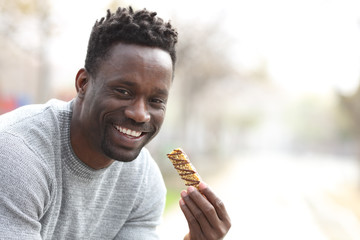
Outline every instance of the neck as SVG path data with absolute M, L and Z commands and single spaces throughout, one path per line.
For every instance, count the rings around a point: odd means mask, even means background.
M 100 149 L 92 144 L 88 137 L 84 134 L 89 130 L 83 128 L 83 124 L 79 120 L 80 107 L 77 103 L 76 99 L 73 106 L 73 111 L 70 128 L 70 140 L 72 148 L 76 156 L 84 163 L 88 166 L 96 170 L 108 167 L 115 161 L 109 158 L 102 153 L 101 149 Z

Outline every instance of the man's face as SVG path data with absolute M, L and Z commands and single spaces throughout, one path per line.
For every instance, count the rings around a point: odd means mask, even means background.
M 128 162 L 134 160 L 142 149 L 159 131 L 164 119 L 167 101 L 172 79 L 172 62 L 169 54 L 162 49 L 129 44 L 120 43 L 115 45 L 110 51 L 110 56 L 102 62 L 95 77 L 88 80 L 84 97 L 82 103 L 82 111 L 80 116 L 83 134 L 86 136 L 89 147 L 111 159 Z

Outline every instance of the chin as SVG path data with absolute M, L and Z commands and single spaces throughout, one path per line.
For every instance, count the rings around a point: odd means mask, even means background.
M 101 139 L 101 149 L 104 155 L 108 158 L 116 161 L 125 162 L 130 162 L 136 159 L 145 145 L 157 134 L 148 134 L 143 138 L 142 142 L 138 144 L 134 144 L 132 147 L 123 145 L 121 141 L 117 141 L 116 136 L 113 135 L 114 131 L 114 127 L 111 125 L 112 126 L 106 130 L 104 135 Z M 117 130 L 116 133 L 118 134 Z
M 103 148 L 102 148 L 104 153 L 107 157 L 116 161 L 125 162 L 130 162 L 136 159 L 140 153 L 142 148 L 142 147 L 138 149 L 121 149 L 117 147 L 116 149 L 111 149 L 111 147 L 107 146 L 103 146 Z
M 116 161 L 125 162 L 130 162 L 134 160 L 138 157 L 139 153 L 135 155 L 129 155 L 113 156 L 113 158 L 112 159 Z

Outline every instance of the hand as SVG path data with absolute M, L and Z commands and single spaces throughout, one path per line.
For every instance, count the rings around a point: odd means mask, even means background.
M 200 192 L 191 186 L 181 192 L 180 207 L 184 214 L 189 226 L 189 233 L 185 236 L 184 240 L 219 240 L 224 238 L 231 226 L 230 219 L 223 203 L 212 191 L 205 183 L 201 182 L 199 186 Z

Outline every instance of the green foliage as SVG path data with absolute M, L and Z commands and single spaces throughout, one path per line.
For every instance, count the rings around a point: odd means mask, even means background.
M 168 187 L 167 190 L 166 200 L 165 209 L 165 214 L 171 209 L 178 204 L 180 197 L 180 192 L 179 190 L 174 188 Z

